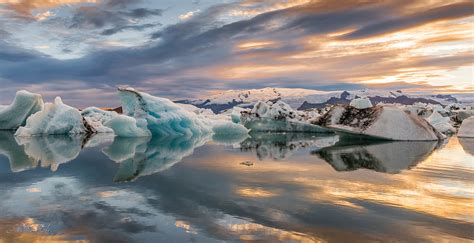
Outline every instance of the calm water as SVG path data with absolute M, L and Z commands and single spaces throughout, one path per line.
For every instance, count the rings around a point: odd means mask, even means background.
M 272 135 L 258 134 L 237 144 L 224 138 L 204 139 L 115 139 L 105 136 L 97 136 L 92 138 L 53 136 L 28 139 L 16 139 L 9 133 L 2 132 L 0 138 L 0 242 L 86 241 L 97 242 L 175 242 L 252 241 L 320 242 L 399 241 L 468 242 L 474 240 L 474 140 L 453 138 L 441 144 L 430 142 L 393 142 L 341 141 L 337 136 L 319 137 L 296 135 Z

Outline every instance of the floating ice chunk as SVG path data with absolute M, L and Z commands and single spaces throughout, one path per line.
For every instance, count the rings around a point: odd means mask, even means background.
M 45 134 L 70 134 L 91 133 L 93 132 L 90 126 L 85 126 L 85 122 L 78 109 L 64 104 L 63 103 L 60 97 L 56 97 L 53 103 L 45 103 L 44 109 L 30 116 L 26 121 L 26 125 L 19 128 L 14 135 L 19 136 L 31 136 Z
M 240 125 L 228 126 L 229 130 L 222 130 L 221 127 L 225 123 L 231 124 L 231 121 L 225 121 L 223 117 L 215 115 L 212 111 L 203 109 L 197 110 L 189 106 L 184 107 L 165 98 L 155 97 L 143 92 L 139 92 L 131 88 L 119 88 L 119 93 L 122 103 L 122 107 L 125 115 L 132 117 L 136 120 L 137 127 L 143 130 L 148 129 L 151 135 L 162 137 L 188 137 L 205 136 L 210 135 L 214 132 L 225 132 L 229 134 L 239 134 L 246 129 Z M 125 135 L 132 136 L 131 132 Z M 194 111 L 188 111 L 192 108 Z M 116 129 L 112 129 L 117 133 Z M 117 134 L 121 136 L 125 134 Z M 216 126 L 215 131 L 213 128 Z
M 249 130 L 243 126 L 239 124 L 228 122 L 221 122 L 217 121 L 215 125 L 213 126 L 213 130 L 214 134 L 212 138 L 215 142 L 223 144 L 234 144 L 239 143 L 245 140 L 248 136 L 248 134 Z
M 350 103 L 350 107 L 351 106 L 358 109 L 365 109 L 373 107 L 373 106 L 369 98 L 355 98 L 357 99 L 353 99 Z
M 241 121 L 244 126 L 256 132 L 304 132 L 327 133 L 331 132 L 328 129 L 309 123 L 309 117 L 306 113 L 293 110 L 289 105 L 278 100 L 276 103 L 266 102 L 258 102 L 250 112 L 246 111 L 241 111 Z
M 120 137 L 142 137 L 151 136 L 151 132 L 147 127 L 147 121 L 143 119 L 138 120 L 132 117 L 124 115 L 118 115 L 110 120 L 104 123 L 104 126 L 112 129 L 115 134 Z
M 111 120 L 118 115 L 115 111 L 106 111 L 96 107 L 89 107 L 81 111 L 81 114 L 86 121 L 94 131 L 94 132 L 99 133 L 112 133 L 113 131 L 112 129 L 102 125 Z
M 319 125 L 325 126 L 343 134 L 347 134 L 359 136 L 367 136 L 380 139 L 397 140 L 440 140 L 446 138 L 440 133 L 425 120 L 415 115 L 406 112 L 395 106 L 387 105 L 385 106 L 377 106 L 370 108 L 360 110 L 349 106 L 335 106 L 318 121 Z
M 147 127 L 153 135 L 165 137 L 166 136 L 185 136 L 202 135 L 211 132 L 211 127 L 200 119 L 196 114 L 185 109 L 181 106 L 174 103 L 168 99 L 152 96 L 146 93 L 140 92 L 130 88 L 120 88 L 119 93 L 121 100 L 124 114 L 133 117 L 137 120 L 137 124 L 147 124 Z
M 248 111 L 250 110 L 246 109 L 236 106 L 235 105 L 232 109 L 231 114 L 230 114 L 232 122 L 237 123 L 237 124 L 241 122 L 241 115 L 242 111 Z
M 450 124 L 450 117 L 444 117 L 439 113 L 437 111 L 433 111 L 433 112 L 429 117 L 425 119 L 427 121 L 435 128 L 440 132 L 446 134 L 452 134 L 456 133 L 456 129 Z
M 22 90 L 17 92 L 13 102 L 8 106 L 4 106 L 0 107 L 0 130 L 14 130 L 21 126 L 25 125 L 27 118 L 31 115 L 43 109 L 44 104 L 41 95 L 27 92 L 27 91 Z
M 458 135 L 458 137 L 474 138 L 474 116 L 471 116 L 463 121 L 457 135 Z

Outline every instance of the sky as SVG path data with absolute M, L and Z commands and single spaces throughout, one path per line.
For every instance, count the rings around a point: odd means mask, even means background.
M 278 87 L 330 90 L 383 89 L 411 92 L 454 93 L 474 93 L 474 1 L 424 0 L 243 0 L 237 1 L 207 0 L 0 0 L 0 103 L 9 103 L 17 90 L 24 89 L 42 94 L 48 101 L 60 95 L 66 103 L 81 107 L 93 105 L 108 106 L 118 104 L 116 87 L 126 85 L 157 95 L 175 99 L 204 97 L 210 92 L 218 90 Z

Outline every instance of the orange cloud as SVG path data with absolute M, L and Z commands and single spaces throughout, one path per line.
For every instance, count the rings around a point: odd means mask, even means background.
M 30 16 L 32 11 L 40 9 L 48 9 L 58 7 L 64 5 L 74 4 L 87 3 L 97 3 L 101 0 L 0 0 L 0 4 L 6 4 L 10 8 L 21 15 Z

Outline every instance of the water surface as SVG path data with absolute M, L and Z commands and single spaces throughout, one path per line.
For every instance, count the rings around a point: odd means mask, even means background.
M 219 138 L 164 139 L 150 138 L 121 139 L 108 136 L 85 137 L 81 136 L 53 136 L 15 139 L 10 132 L 0 132 L 0 242 L 66 241 L 117 242 L 180 242 L 247 241 L 251 240 L 305 242 L 345 241 L 356 242 L 379 241 L 439 241 L 468 242 L 474 240 L 474 180 L 474 140 L 453 137 L 441 144 L 434 142 L 385 142 L 342 140 L 335 136 L 318 136 L 297 134 L 255 134 L 241 142 Z

